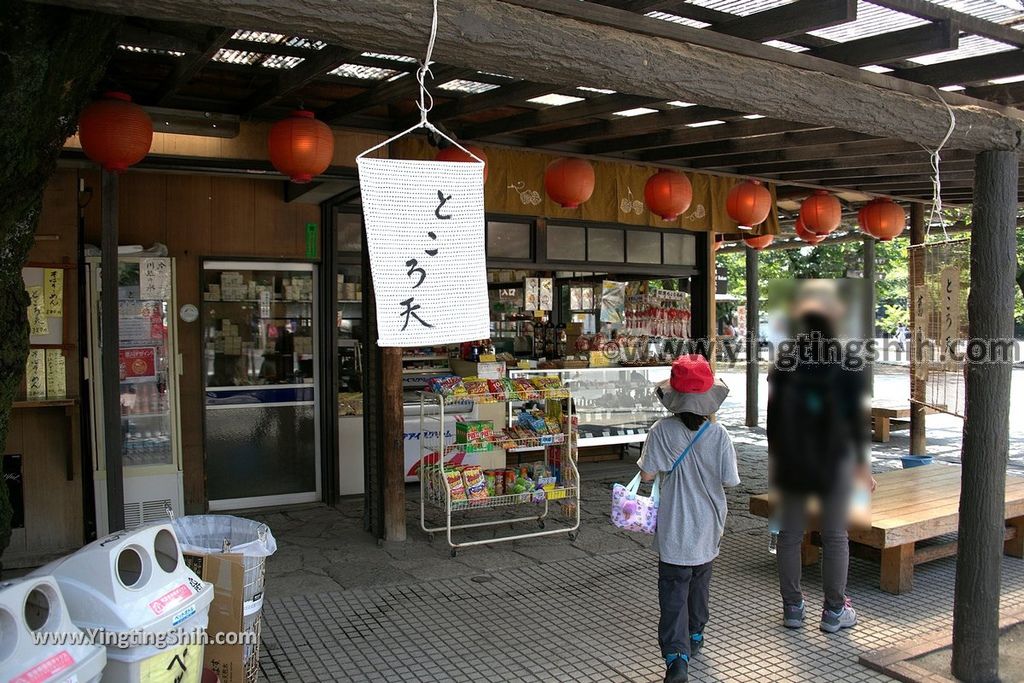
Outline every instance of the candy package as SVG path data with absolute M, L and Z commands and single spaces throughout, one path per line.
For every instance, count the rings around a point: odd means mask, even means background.
M 515 387 L 516 391 L 522 400 L 533 400 L 541 398 L 542 396 L 541 392 L 526 378 L 517 378 L 511 380 Z
M 448 375 L 430 378 L 428 382 L 428 387 L 431 392 L 445 396 L 465 396 L 467 392 L 461 377 L 454 375 Z
M 502 383 L 500 380 L 487 380 L 488 389 L 494 400 L 499 402 L 503 402 L 507 400 L 506 392 Z
M 463 384 L 468 396 L 473 399 L 479 402 L 493 402 L 494 398 L 491 395 L 488 380 L 477 378 L 464 378 Z
M 516 383 L 512 380 L 508 378 L 501 378 L 499 381 L 504 392 L 507 400 L 512 401 L 523 400 L 526 398 L 519 393 Z

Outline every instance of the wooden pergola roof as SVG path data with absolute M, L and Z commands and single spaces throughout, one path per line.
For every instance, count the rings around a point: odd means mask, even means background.
M 662 97 L 591 86 L 567 86 L 561 76 L 549 83 L 519 76 L 518 63 L 532 56 L 512 54 L 503 73 L 440 62 L 433 66 L 433 119 L 464 140 L 651 163 L 710 172 L 757 177 L 780 184 L 780 197 L 798 199 L 811 186 L 834 188 L 851 201 L 873 194 L 925 201 L 933 194 L 929 156 L 921 144 L 824 125 L 762 116 L 754 99 L 740 109 L 679 101 L 668 92 Z M 792 66 L 934 100 L 940 97 L 952 104 L 1024 120 L 1024 4 L 1019 0 L 599 0 L 584 2 L 559 0 L 488 0 L 647 36 L 703 45 L 761 60 L 762 64 Z M 122 88 L 145 105 L 230 114 L 253 120 L 277 119 L 301 104 L 335 127 L 376 131 L 398 131 L 415 122 L 416 60 L 422 54 L 406 46 L 423 42 L 422 35 L 404 36 L 373 51 L 322 40 L 309 32 L 275 33 L 242 26 L 218 27 L 157 19 L 129 18 L 119 36 L 119 48 L 108 69 L 108 85 Z M 944 202 L 963 205 L 972 201 L 974 151 L 951 145 L 942 155 Z M 850 107 L 850 102 L 815 102 L 809 98 L 804 107 Z

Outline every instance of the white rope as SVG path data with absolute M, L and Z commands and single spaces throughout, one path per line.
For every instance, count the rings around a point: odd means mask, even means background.
M 432 0 L 433 8 L 430 35 L 424 59 L 420 63 L 415 75 L 419 88 L 419 92 L 416 105 L 420 112 L 420 121 L 409 128 L 365 150 L 356 157 L 357 160 L 388 145 L 392 142 L 420 128 L 425 128 L 443 138 L 466 153 L 480 164 L 484 165 L 485 161 L 428 121 L 428 114 L 434 103 L 433 98 L 426 86 L 426 79 L 428 75 L 432 78 L 433 74 L 431 70 L 432 56 L 435 44 L 438 24 L 438 0 Z
M 932 150 L 922 145 L 924 149 L 930 153 L 930 162 L 932 173 L 933 196 L 926 228 L 926 238 L 930 233 L 931 227 L 936 216 L 943 231 L 944 238 L 948 242 L 949 238 L 942 213 L 940 158 L 940 153 L 955 129 L 956 123 L 955 113 L 936 88 L 930 87 L 936 96 L 945 106 L 949 115 L 950 121 L 947 133 L 936 148 Z

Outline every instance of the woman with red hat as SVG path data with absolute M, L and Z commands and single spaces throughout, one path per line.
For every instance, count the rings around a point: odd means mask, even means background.
M 688 661 L 703 647 L 705 626 L 709 618 L 708 604 L 712 562 L 719 553 L 719 544 L 725 528 L 727 504 L 724 488 L 739 485 L 735 448 L 722 424 L 710 422 L 709 416 L 717 411 L 729 393 L 723 380 L 715 378 L 707 359 L 697 354 L 678 357 L 673 364 L 670 378 L 657 386 L 656 395 L 672 415 L 661 419 L 650 430 L 638 462 L 644 481 L 652 481 L 658 476 L 661 495 L 653 547 L 659 555 L 659 644 L 667 666 L 665 681 L 688 681 Z

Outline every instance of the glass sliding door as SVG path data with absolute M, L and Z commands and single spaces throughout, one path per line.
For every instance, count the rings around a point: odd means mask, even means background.
M 318 314 L 314 265 L 305 263 L 207 261 L 203 269 L 203 358 L 205 397 L 205 442 L 207 490 L 211 511 L 310 502 L 321 499 L 319 432 L 318 428 L 317 335 Z

